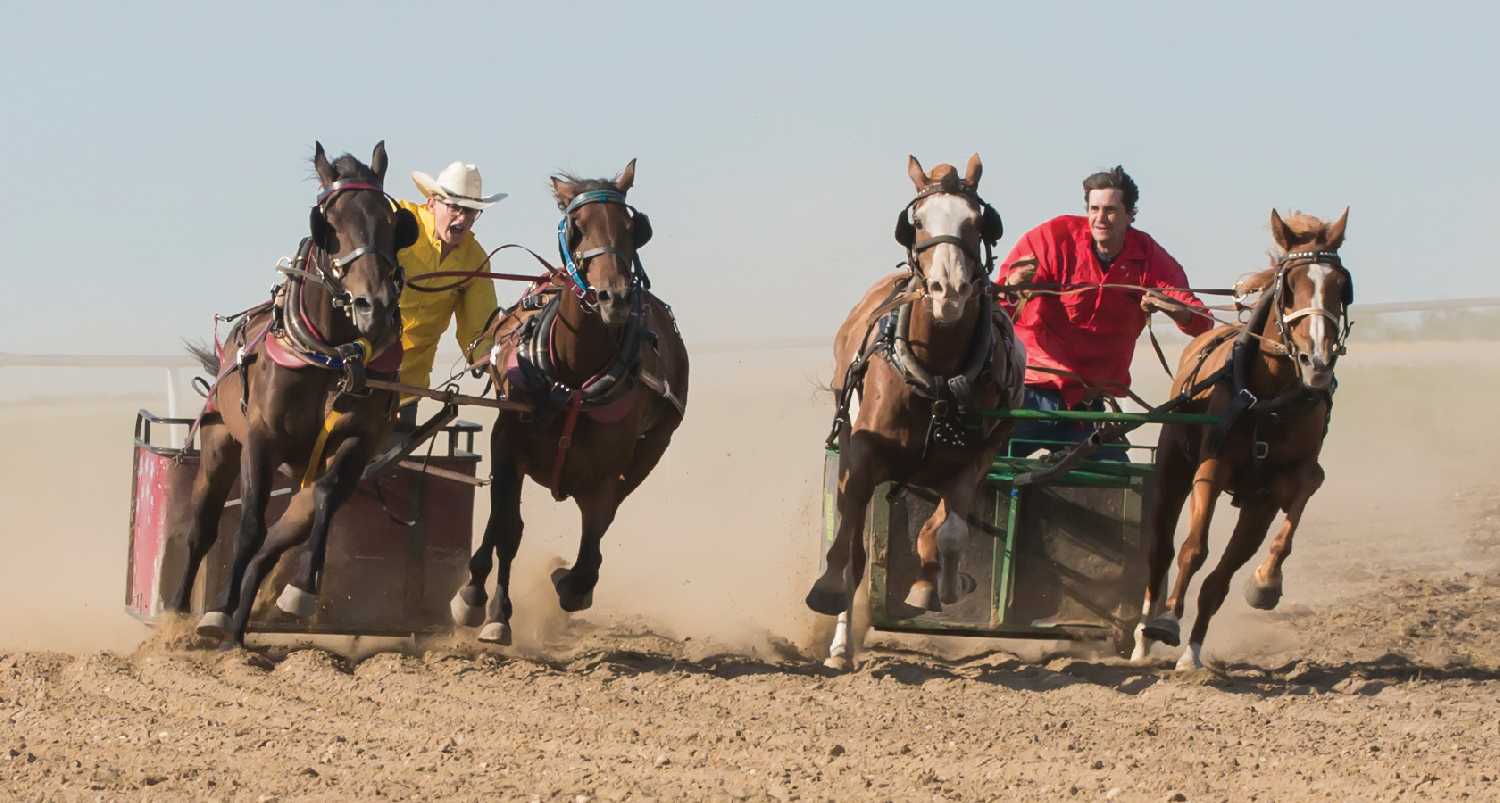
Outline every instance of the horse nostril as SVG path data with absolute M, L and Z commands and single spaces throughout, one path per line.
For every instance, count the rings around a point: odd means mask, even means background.
M 598 299 L 603 302 L 609 301 L 612 297 L 611 293 L 607 290 L 602 289 L 598 291 Z
M 941 290 L 941 285 L 938 281 L 934 280 L 928 282 L 928 291 L 934 294 L 939 294 Z
M 356 311 L 362 313 L 368 313 L 372 311 L 374 305 L 368 296 L 358 296 L 353 299 L 353 305 Z
M 1299 353 L 1298 358 L 1300 363 L 1306 366 L 1310 366 L 1312 363 L 1312 356 L 1306 353 Z

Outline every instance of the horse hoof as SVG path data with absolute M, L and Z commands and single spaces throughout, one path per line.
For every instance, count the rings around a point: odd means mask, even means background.
M 935 588 L 928 582 L 919 582 L 913 584 L 905 601 L 906 605 L 913 608 L 934 612 L 942 612 L 942 606 Z
M 572 575 L 569 569 L 558 568 L 552 573 L 551 579 L 557 592 L 560 606 L 565 612 L 574 613 L 589 609 L 592 604 L 592 588 L 581 593 L 565 587 Z
M 1180 657 L 1175 667 L 1177 671 L 1190 671 L 1204 668 L 1201 659 L 1201 644 L 1189 643 L 1187 648 Z
M 1163 617 L 1157 617 L 1145 623 L 1142 627 L 1142 633 L 1145 638 L 1172 646 L 1177 646 L 1181 643 L 1179 622 L 1175 618 Z
M 836 672 L 849 672 L 852 668 L 852 662 L 850 658 L 847 654 L 842 654 L 838 655 L 831 655 L 822 662 L 825 667 Z
M 1252 578 L 1245 588 L 1245 599 L 1251 607 L 1261 610 L 1273 610 L 1277 605 L 1282 595 L 1282 589 L 1280 584 L 1262 586 Z
M 450 611 L 453 622 L 458 626 L 469 627 L 477 627 L 484 623 L 485 612 L 482 605 L 472 605 L 464 599 L 462 593 L 458 593 L 450 602 Z
M 805 603 L 811 610 L 817 613 L 832 616 L 836 616 L 848 609 L 849 601 L 847 593 L 841 590 L 834 591 L 820 588 L 815 584 L 806 596 Z
M 195 629 L 196 634 L 203 638 L 221 642 L 227 640 L 229 636 L 229 618 L 224 612 L 206 612 L 200 618 Z
M 277 600 L 276 605 L 279 610 L 300 620 L 310 619 L 318 610 L 318 596 L 302 589 L 289 582 L 283 589 Z
M 944 572 L 939 575 L 939 595 L 942 603 L 949 604 L 957 603 L 963 597 L 975 591 L 978 585 L 977 580 L 970 575 L 954 570 L 950 572 Z
M 477 638 L 480 642 L 505 646 L 512 645 L 512 631 L 509 623 L 491 622 L 484 625 Z

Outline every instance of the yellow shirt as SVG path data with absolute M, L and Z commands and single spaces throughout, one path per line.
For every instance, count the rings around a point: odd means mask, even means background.
M 481 338 L 485 324 L 498 305 L 492 279 L 475 277 L 456 288 L 440 292 L 422 292 L 407 286 L 400 298 L 403 327 L 402 343 L 404 352 L 400 373 L 400 382 L 421 387 L 429 387 L 437 345 L 452 316 L 457 318 L 456 337 L 461 351 L 470 364 L 490 350 L 489 338 Z M 409 281 L 437 271 L 477 271 L 487 256 L 471 231 L 444 259 L 441 255 L 441 243 L 436 234 L 433 215 L 424 204 L 401 200 L 400 205 L 416 215 L 419 231 L 417 242 L 397 254 Z M 428 280 L 424 285 L 443 286 L 460 280 L 457 276 Z

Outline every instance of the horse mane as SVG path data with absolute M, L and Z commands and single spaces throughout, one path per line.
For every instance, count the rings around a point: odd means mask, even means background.
M 957 192 L 961 191 L 962 178 L 957 169 L 952 165 L 944 163 L 937 165 L 930 171 L 928 185 L 930 187 L 936 185 L 941 186 L 946 192 Z
M 551 176 L 553 193 L 554 198 L 560 211 L 567 207 L 556 185 L 560 183 L 571 187 L 575 196 L 585 192 L 601 190 L 615 192 L 619 191 L 613 179 L 602 178 L 586 179 L 567 172 L 559 172 Z
M 339 180 L 351 180 L 371 183 L 380 186 L 382 182 L 372 169 L 356 157 L 348 153 L 344 153 L 330 162 Z

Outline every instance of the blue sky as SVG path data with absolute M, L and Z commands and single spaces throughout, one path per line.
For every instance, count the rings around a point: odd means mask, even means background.
M 1500 294 L 1487 243 L 1500 209 L 1500 127 L 1493 101 L 1500 60 L 1490 39 L 1500 15 L 1490 4 L 1024 4 L 462 4 L 55 4 L 0 2 L 0 145 L 6 290 L 0 297 L 0 351 L 165 352 L 209 332 L 212 312 L 243 308 L 266 296 L 276 258 L 295 249 L 314 190 L 307 161 L 314 140 L 364 158 L 381 138 L 392 156 L 388 190 L 415 198 L 408 174 L 462 159 L 479 163 L 489 189 L 511 193 L 476 226 L 485 246 L 516 240 L 546 250 L 557 217 L 545 177 L 559 169 L 604 176 L 639 158 L 634 204 L 651 215 L 657 236 L 643 254 L 659 293 L 676 307 L 688 342 L 750 338 L 769 323 L 777 336 L 829 336 L 864 288 L 903 257 L 889 232 L 911 192 L 904 159 L 960 163 L 977 150 L 987 166 L 981 190 L 1006 220 L 1005 250 L 1026 227 L 1080 207 L 1079 181 L 1090 172 L 1122 162 L 1143 187 L 1138 223 L 1184 263 L 1194 283 L 1214 287 L 1264 263 L 1271 206 L 1329 216 L 1352 206 L 1345 256 L 1364 302 Z M 500 270 L 530 269 L 520 258 Z

